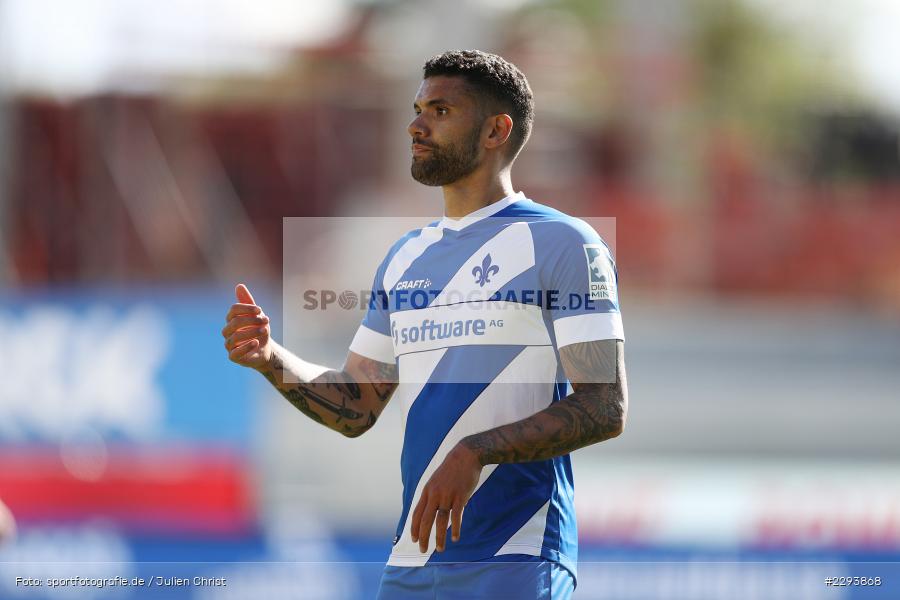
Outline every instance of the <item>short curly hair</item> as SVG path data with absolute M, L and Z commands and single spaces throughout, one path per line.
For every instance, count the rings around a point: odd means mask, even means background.
M 530 136 L 534 118 L 534 102 L 532 90 L 524 74 L 514 65 L 498 55 L 476 50 L 453 50 L 433 57 L 426 61 L 423 70 L 425 79 L 434 76 L 456 76 L 463 77 L 474 92 L 484 110 L 508 112 L 513 119 L 513 129 L 509 139 L 511 160 L 516 157 Z

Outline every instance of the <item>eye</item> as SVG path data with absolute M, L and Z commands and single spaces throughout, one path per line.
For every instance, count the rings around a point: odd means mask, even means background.
M 436 111 L 438 115 L 443 115 L 447 114 L 448 110 L 446 107 L 438 107 L 437 106 Z

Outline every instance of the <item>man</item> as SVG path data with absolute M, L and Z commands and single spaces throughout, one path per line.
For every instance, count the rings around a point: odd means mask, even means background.
M 510 167 L 530 135 L 533 118 L 533 95 L 524 74 L 501 57 L 477 51 L 454 51 L 429 59 L 414 104 L 415 116 L 408 128 L 412 143 L 411 176 L 424 185 L 443 187 L 444 218 L 408 234 L 391 247 L 376 273 L 372 301 L 340 371 L 303 362 L 269 338 L 269 321 L 243 284 L 236 287 L 238 301 L 228 312 L 223 333 L 231 361 L 259 370 L 294 406 L 316 421 L 351 438 L 370 429 L 392 395 L 399 397 L 406 422 L 402 457 L 403 506 L 393 550 L 382 579 L 379 598 L 568 598 L 575 586 L 577 547 L 570 451 L 617 436 L 624 427 L 627 404 L 621 321 L 618 307 L 615 268 L 609 250 L 596 233 L 583 222 L 514 193 Z

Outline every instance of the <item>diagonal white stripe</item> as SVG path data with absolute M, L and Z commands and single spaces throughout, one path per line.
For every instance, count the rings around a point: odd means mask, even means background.
M 429 380 L 434 370 L 448 349 L 443 348 L 430 351 L 406 355 L 399 358 L 399 384 L 391 399 L 399 403 L 402 409 L 403 418 L 401 432 L 406 430 L 406 418 L 411 407 L 425 385 Z
M 526 222 L 510 224 L 475 251 L 453 276 L 439 295 L 431 302 L 430 306 L 467 301 L 486 299 L 519 274 L 534 266 L 535 260 L 533 241 L 530 228 Z M 492 267 L 499 270 L 486 274 L 482 272 Z M 490 254 L 490 266 L 483 262 Z
M 549 499 L 495 554 L 495 556 L 507 554 L 525 554 L 535 556 L 540 556 L 542 546 L 543 542 L 549 504 Z
M 432 227 L 426 227 L 421 230 L 419 235 L 407 241 L 394 255 L 385 270 L 383 281 L 383 288 L 386 293 L 390 292 L 413 262 L 423 254 L 428 247 L 442 239 L 443 235 L 443 229 Z
M 429 551 L 423 554 L 419 552 L 417 543 L 413 543 L 409 535 L 410 521 L 416 505 L 421 497 L 422 489 L 447 455 L 460 440 L 469 435 L 526 418 L 546 406 L 548 397 L 552 397 L 552 388 L 556 374 L 556 363 L 554 350 L 549 346 L 526 347 L 478 397 L 448 432 L 417 484 L 410 509 L 399 540 L 394 547 L 388 564 L 396 566 L 422 566 L 427 562 L 435 545 L 434 533 L 429 541 Z M 488 464 L 483 470 L 475 490 L 476 492 L 497 466 Z M 523 383 L 523 381 L 537 381 L 535 371 L 543 373 L 543 384 Z

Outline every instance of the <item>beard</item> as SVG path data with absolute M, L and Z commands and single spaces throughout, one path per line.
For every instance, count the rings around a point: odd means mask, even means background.
M 450 184 L 463 178 L 474 172 L 479 165 L 478 154 L 480 135 L 480 125 L 474 127 L 465 138 L 455 143 L 450 143 L 440 146 L 429 144 L 430 152 L 418 158 L 414 157 L 411 166 L 411 175 L 417 182 L 430 186 L 442 186 Z

